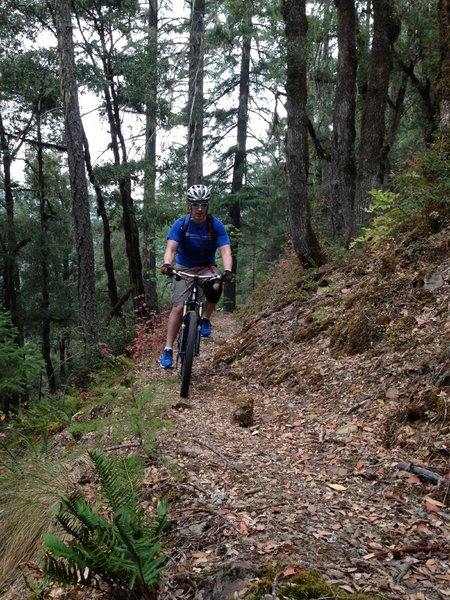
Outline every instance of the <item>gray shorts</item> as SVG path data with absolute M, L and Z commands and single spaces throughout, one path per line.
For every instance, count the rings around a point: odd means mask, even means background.
M 178 280 L 173 276 L 172 291 L 172 304 L 176 306 L 181 305 L 189 298 L 190 292 L 190 287 L 192 283 L 192 279 L 182 279 Z M 175 269 L 188 273 L 197 273 L 201 275 L 212 275 L 210 267 L 194 269 L 183 266 L 184 265 L 175 264 Z M 199 289 L 198 299 L 203 302 L 205 302 L 205 296 L 202 288 L 200 284 Z M 212 267 L 214 274 L 220 274 L 220 271 L 214 266 Z

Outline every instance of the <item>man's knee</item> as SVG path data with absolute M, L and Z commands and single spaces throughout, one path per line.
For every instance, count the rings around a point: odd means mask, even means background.
M 204 285 L 204 293 L 207 301 L 214 305 L 218 303 L 222 294 L 222 289 L 223 287 L 222 282 L 212 281 L 207 281 Z
M 183 305 L 174 305 L 171 311 L 174 316 L 178 316 L 182 315 L 183 311 Z

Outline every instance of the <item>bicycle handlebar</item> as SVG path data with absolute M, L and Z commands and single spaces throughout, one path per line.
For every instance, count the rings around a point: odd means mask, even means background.
M 207 280 L 212 281 L 214 280 L 221 281 L 224 275 L 215 273 L 206 275 L 201 275 L 193 273 L 189 273 L 178 270 L 174 268 L 172 270 L 172 276 L 178 277 L 180 279 L 184 277 L 194 279 L 195 278 Z

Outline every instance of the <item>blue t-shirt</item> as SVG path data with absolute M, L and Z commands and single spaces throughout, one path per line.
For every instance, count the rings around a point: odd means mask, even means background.
M 167 235 L 167 240 L 173 240 L 179 243 L 176 258 L 177 263 L 186 267 L 192 268 L 196 266 L 204 267 L 216 265 L 215 255 L 217 248 L 231 243 L 229 237 L 223 224 L 220 220 L 213 216 L 213 221 L 209 227 L 207 218 L 199 228 L 193 221 L 191 217 L 183 237 L 182 232 L 185 220 L 185 216 L 181 216 L 173 225 Z M 214 235 L 211 235 L 210 227 L 213 227 Z

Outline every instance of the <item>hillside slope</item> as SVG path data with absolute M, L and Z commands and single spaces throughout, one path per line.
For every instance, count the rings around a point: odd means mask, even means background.
M 303 566 L 311 567 L 344 590 L 376 593 L 389 599 L 435 600 L 450 597 L 449 531 L 450 385 L 449 342 L 450 236 L 448 227 L 430 236 L 412 236 L 403 245 L 365 254 L 339 265 L 328 265 L 313 274 L 295 272 L 293 259 L 285 261 L 283 278 L 275 276 L 255 296 L 257 315 L 244 310 L 238 323 L 226 315 L 216 315 L 213 339 L 205 342 L 202 356 L 195 366 L 192 394 L 187 403 L 174 400 L 168 414 L 175 427 L 159 436 L 157 447 L 182 472 L 182 483 L 156 464 L 148 467 L 149 494 L 169 493 L 177 526 L 170 538 L 174 545 L 169 574 L 161 598 L 228 599 L 238 588 L 242 597 L 259 565 L 277 561 L 275 586 Z M 154 362 L 148 377 L 168 378 Z

